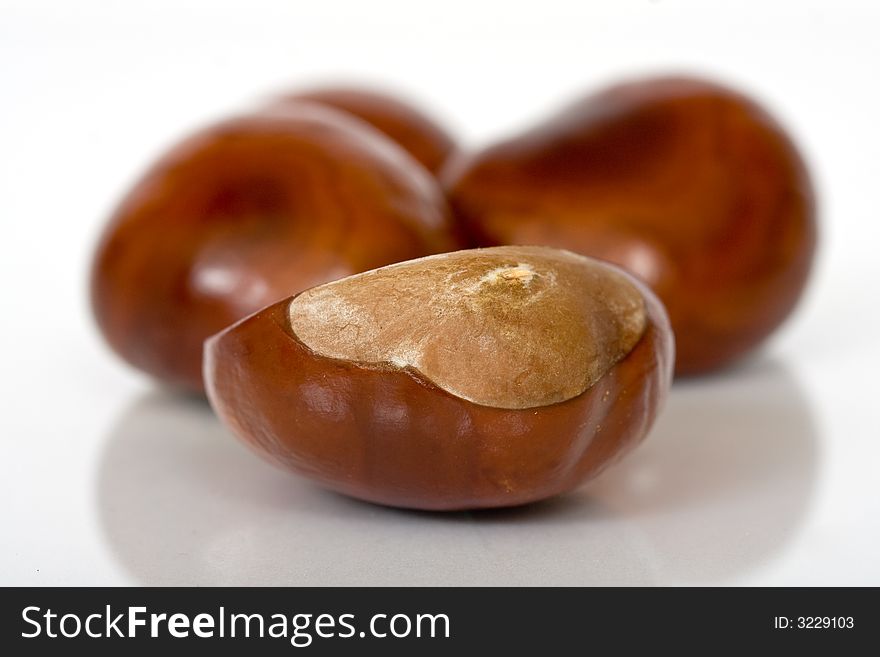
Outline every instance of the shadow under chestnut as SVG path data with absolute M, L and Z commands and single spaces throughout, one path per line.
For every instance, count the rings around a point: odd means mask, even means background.
M 262 462 L 234 440 L 205 403 L 156 391 L 145 394 L 126 410 L 105 442 L 97 483 L 97 502 L 107 539 L 126 569 L 144 584 L 255 585 L 608 585 L 729 583 L 782 553 L 809 508 L 819 463 L 817 431 L 808 400 L 795 378 L 781 363 L 764 358 L 717 378 L 677 382 L 660 419 L 646 442 L 628 458 L 576 493 L 522 508 L 466 513 L 438 514 L 394 510 L 363 503 L 328 492 Z

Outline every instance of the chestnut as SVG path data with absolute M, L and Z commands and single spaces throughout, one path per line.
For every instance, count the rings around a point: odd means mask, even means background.
M 282 97 L 278 102 L 283 105 L 308 101 L 323 104 L 349 113 L 370 124 L 400 145 L 430 171 L 436 173 L 455 149 L 455 142 L 449 133 L 423 111 L 406 101 L 383 92 L 353 87 L 326 87 L 292 93 Z
M 445 200 L 433 177 L 402 149 L 365 123 L 330 108 L 307 104 L 231 118 L 191 136 L 151 168 L 122 202 L 105 230 L 95 256 L 91 281 L 91 298 L 98 325 L 109 343 L 126 361 L 170 385 L 202 391 L 202 361 L 203 339 L 268 304 L 315 285 L 383 265 L 461 247 L 453 233 Z
M 800 155 L 782 128 L 764 109 L 744 95 L 708 81 L 681 77 L 644 79 L 618 85 L 589 96 L 519 136 L 452 161 L 441 175 L 454 211 L 477 245 L 540 244 L 564 248 L 616 263 L 647 282 L 665 304 L 676 335 L 677 374 L 700 374 L 728 365 L 756 347 L 790 314 L 802 293 L 811 268 L 817 234 L 813 188 Z
M 218 414 L 244 442 L 269 459 L 341 493 L 384 505 L 432 510 L 449 510 L 520 505 L 563 493 L 590 478 L 638 444 L 649 430 L 672 378 L 673 341 L 665 310 L 650 290 L 627 273 L 607 263 L 549 247 L 496 247 L 443 254 L 401 263 L 318 286 L 259 311 L 206 341 L 205 378 L 209 400 Z

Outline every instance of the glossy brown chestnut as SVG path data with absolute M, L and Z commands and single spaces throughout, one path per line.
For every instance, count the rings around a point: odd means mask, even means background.
M 209 399 L 219 415 L 244 442 L 269 459 L 344 494 L 387 505 L 424 509 L 447 510 L 521 505 L 567 491 L 595 475 L 640 442 L 652 424 L 672 377 L 673 342 L 665 310 L 647 287 L 612 265 L 548 247 L 500 247 L 443 254 L 390 266 L 317 287 L 263 309 L 206 341 L 205 376 Z
M 201 363 L 204 339 L 239 319 L 275 301 L 315 285 L 383 265 L 456 248 L 445 201 L 432 176 L 408 154 L 373 128 L 343 113 L 317 105 L 307 104 L 227 120 L 184 141 L 149 171 L 123 201 L 108 225 L 95 256 L 92 277 L 92 302 L 97 321 L 107 341 L 125 360 L 168 384 L 202 390 Z
M 804 288 L 812 262 L 816 239 L 814 195 L 801 158 L 785 132 L 765 111 L 745 96 L 710 82 L 684 78 L 656 78 L 618 85 L 589 97 L 520 136 L 451 162 L 443 175 L 453 209 L 479 244 L 543 244 L 565 248 L 619 264 L 648 283 L 665 304 L 676 336 L 677 374 L 695 374 L 717 369 L 746 354 L 771 333 L 792 311 Z
M 382 92 L 346 87 L 305 90 L 281 98 L 280 103 L 307 101 L 320 103 L 349 113 L 370 124 L 400 145 L 431 172 L 437 172 L 455 149 L 455 143 L 450 134 L 422 110 L 403 100 Z

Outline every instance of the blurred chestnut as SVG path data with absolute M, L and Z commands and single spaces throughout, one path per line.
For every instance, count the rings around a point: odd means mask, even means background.
M 116 210 L 97 248 L 91 280 L 92 302 L 97 321 L 108 343 L 129 363 L 172 385 L 200 391 L 203 339 L 256 310 L 308 287 L 386 264 L 456 248 L 444 199 L 432 176 L 408 154 L 369 125 L 330 108 L 307 103 L 226 120 L 187 139 L 148 171 Z
M 279 99 L 282 105 L 304 101 L 317 102 L 349 113 L 370 124 L 400 145 L 431 172 L 437 172 L 455 148 L 455 141 L 437 122 L 420 109 L 405 101 L 389 94 L 371 90 L 347 87 L 329 87 L 292 93 Z
M 815 202 L 810 180 L 795 146 L 777 122 L 748 97 L 710 82 L 685 78 L 653 78 L 614 86 L 584 99 L 524 134 L 450 163 L 443 177 L 453 209 L 478 244 L 541 244 L 562 247 L 617 263 L 645 280 L 665 303 L 677 339 L 676 373 L 693 374 L 715 370 L 743 356 L 767 337 L 792 311 L 804 288 L 812 263 L 816 239 Z
M 268 307 L 206 341 L 205 376 L 209 399 L 219 415 L 240 438 L 265 457 L 344 494 L 387 505 L 442 510 L 520 505 L 561 493 L 594 476 L 641 441 L 652 424 L 672 377 L 673 342 L 665 310 L 646 286 L 610 264 L 548 247 L 501 247 L 442 254 L 390 266 L 319 286 Z

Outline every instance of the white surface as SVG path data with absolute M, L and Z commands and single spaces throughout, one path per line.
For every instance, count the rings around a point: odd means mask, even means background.
M 880 360 L 878 173 L 880 98 L 880 14 L 876 3 L 810 2 L 542 1 L 529 10 L 512 2 L 150 2 L 0 2 L 0 192 L 2 311 L 0 400 L 0 584 L 304 584 L 583 584 L 589 583 L 880 584 L 880 518 L 877 371 Z M 98 231 L 117 198 L 154 156 L 190 128 L 278 89 L 331 77 L 384 81 L 435 108 L 471 145 L 489 140 L 542 115 L 570 96 L 621 74 L 670 69 L 710 72 L 755 92 L 790 126 L 811 162 L 822 200 L 822 250 L 810 292 L 799 312 L 756 359 L 725 376 L 675 387 L 666 411 L 643 448 L 581 493 L 524 510 L 443 516 L 389 510 L 342 499 L 265 465 L 236 444 L 203 405 L 169 397 L 112 358 L 90 322 L 85 289 L 87 265 Z

